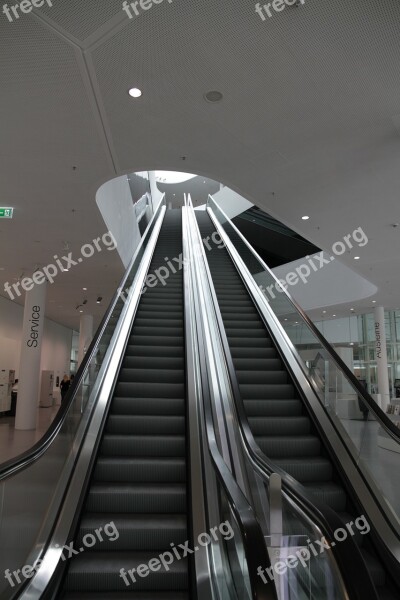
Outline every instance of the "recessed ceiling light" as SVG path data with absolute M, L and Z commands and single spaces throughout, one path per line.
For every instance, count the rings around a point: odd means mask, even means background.
M 376 303 L 378 301 L 374 300 L 373 299 L 372 303 Z
M 82 291 L 87 291 L 87 288 L 85 287 L 81 288 L 84 290 Z
M 220 102 L 223 98 L 223 94 L 218 91 L 214 90 L 208 92 L 204 94 L 204 97 L 207 102 L 213 103 Z
M 83 310 L 78 311 L 81 313 L 83 313 Z
M 359 260 L 360 258 L 361 257 L 358 256 L 354 257 L 354 260 Z
M 325 310 L 321 311 L 324 313 L 322 314 L 326 314 L 327 311 Z
M 336 317 L 336 314 L 331 315 L 334 317 Z
M 134 88 L 136 87 L 129 89 L 129 95 L 134 98 L 138 98 L 142 96 L 142 91 L 138 88 Z
M 304 216 L 302 216 L 302 220 L 308 220 L 310 217 L 306 215 Z
M 351 341 L 349 345 L 351 346 L 354 346 L 354 343 L 352 342 Z

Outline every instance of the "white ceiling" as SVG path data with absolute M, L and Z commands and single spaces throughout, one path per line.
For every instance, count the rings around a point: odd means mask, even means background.
M 122 10 L 122 0 L 54 0 L 53 4 L 10 23 L 0 12 L 0 206 L 15 206 L 15 219 L 0 224 L 0 285 L 51 261 L 54 254 L 63 252 L 63 240 L 75 249 L 104 233 L 105 227 L 94 202 L 98 186 L 116 175 L 152 169 L 185 171 L 223 182 L 325 250 L 360 226 L 369 236 L 369 244 L 360 250 L 361 259 L 355 264 L 351 251 L 343 261 L 378 286 L 377 300 L 394 309 L 400 306 L 399 258 L 400 252 L 400 228 L 391 228 L 391 223 L 400 222 L 400 3 L 396 0 L 305 0 L 304 6 L 288 8 L 263 22 L 254 12 L 254 0 L 165 0 L 131 21 Z M 88 287 L 87 312 L 101 311 L 94 301 L 99 293 L 107 301 L 123 273 L 117 253 L 105 252 L 93 256 L 49 286 L 47 316 L 76 329 L 80 317 L 74 307 L 83 300 L 82 286 Z M 223 102 L 212 105 L 202 98 L 208 90 L 221 90 Z M 126 91 L 134 85 L 144 90 L 140 100 L 132 100 Z M 303 213 L 312 216 L 308 222 L 300 221 Z

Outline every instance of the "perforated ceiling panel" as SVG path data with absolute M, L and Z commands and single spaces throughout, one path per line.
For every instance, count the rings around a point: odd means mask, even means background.
M 79 40 L 83 41 L 118 14 L 122 14 L 122 0 L 52 0 L 52 7 L 45 4 L 38 12 L 43 14 L 56 23 L 63 29 L 75 37 Z
M 20 218 L 0 231 L 0 256 L 13 244 L 16 234 L 27 240 L 25 249 L 18 246 L 9 261 L 10 270 L 46 259 L 46 247 L 40 253 L 33 243 L 32 227 L 37 229 L 38 239 L 48 234 L 47 246 L 65 239 L 65 229 L 75 241 L 90 236 L 103 225 L 93 200 L 98 186 L 113 176 L 112 159 L 118 173 L 155 168 L 190 171 L 226 183 L 324 249 L 358 226 L 374 231 L 356 268 L 374 283 L 389 290 L 386 305 L 396 293 L 390 289 L 400 252 L 400 238 L 389 223 L 399 222 L 398 193 L 400 186 L 400 138 L 397 125 L 400 112 L 400 2 L 396 0 L 305 0 L 302 6 L 287 7 L 262 20 L 255 12 L 255 0 L 163 0 L 131 21 L 122 11 L 122 0 L 53 0 L 53 6 L 42 9 L 48 25 L 27 14 L 12 24 L 0 12 L 0 111 L 1 197 L 18 207 Z M 224 100 L 215 104 L 206 102 L 202 95 L 211 90 L 220 90 Z M 105 272 L 102 255 L 94 257 L 87 272 Z M 134 101 L 126 93 L 131 86 L 141 87 L 144 96 Z M 68 35 L 78 39 L 86 52 L 69 41 Z M 71 213 L 71 204 L 81 211 L 77 220 Z M 313 214 L 313 219 L 301 223 L 301 214 Z M 42 219 L 36 219 L 35 207 L 41 211 Z M 68 33 L 63 39 L 57 28 Z M 352 255 L 343 257 L 350 264 Z

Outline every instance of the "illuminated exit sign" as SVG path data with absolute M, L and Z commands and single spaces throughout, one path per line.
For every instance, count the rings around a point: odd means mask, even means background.
M 13 216 L 13 208 L 0 208 L 0 218 L 12 218 Z

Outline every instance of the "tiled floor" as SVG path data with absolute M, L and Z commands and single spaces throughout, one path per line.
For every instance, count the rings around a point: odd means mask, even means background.
M 47 430 L 53 420 L 59 409 L 60 405 L 56 405 L 49 408 L 37 408 L 37 425 L 36 430 L 26 431 L 15 430 L 14 425 L 15 417 L 6 417 L 0 418 L 0 464 L 18 455 L 32 447 L 43 435 Z

